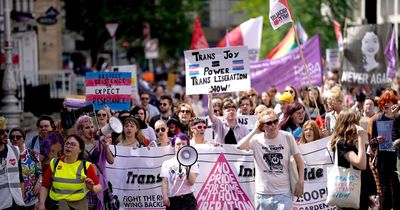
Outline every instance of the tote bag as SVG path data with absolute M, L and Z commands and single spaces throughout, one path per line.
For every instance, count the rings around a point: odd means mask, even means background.
M 328 175 L 327 182 L 328 194 L 326 202 L 327 206 L 334 206 L 352 208 L 358 209 L 360 201 L 361 177 L 361 171 L 354 169 L 350 163 L 350 168 L 347 168 L 338 166 L 338 157 L 337 146 L 336 146 L 334 166 L 328 168 Z

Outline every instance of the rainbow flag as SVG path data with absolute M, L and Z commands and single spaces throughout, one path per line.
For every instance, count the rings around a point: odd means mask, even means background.
M 297 43 L 295 39 L 295 35 L 293 27 L 291 27 L 291 28 L 288 32 L 284 38 L 267 56 L 268 59 L 275 59 L 283 56 L 291 51 L 297 47 Z M 304 30 L 299 21 L 297 24 L 299 34 L 299 38 L 301 43 L 305 43 L 307 41 L 308 37 L 307 33 Z

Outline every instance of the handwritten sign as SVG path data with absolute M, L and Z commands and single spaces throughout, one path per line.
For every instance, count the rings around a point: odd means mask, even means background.
M 186 80 L 186 95 L 201 94 L 208 94 L 210 87 L 216 93 L 242 91 L 250 89 L 250 79 L 248 55 L 248 49 L 244 46 L 239 47 L 215 48 L 200 50 L 184 51 L 185 58 Z
M 139 94 L 137 80 L 137 66 L 135 65 L 123 65 L 121 66 L 112 66 L 112 68 L 111 68 L 113 72 L 131 72 L 132 76 L 131 81 L 132 82 L 131 85 L 132 94 L 137 97 L 139 97 Z
M 86 74 L 86 79 L 85 83 L 86 87 L 86 104 L 93 104 L 95 110 L 99 110 L 103 108 L 104 105 L 108 105 L 111 110 L 130 110 L 131 104 L 131 72 L 90 72 Z
M 379 150 L 382 151 L 394 151 L 393 146 L 392 137 L 391 132 L 392 134 L 392 130 L 393 120 L 388 120 L 390 121 L 378 121 L 376 122 L 378 134 L 378 136 L 380 136 L 384 137 L 384 142 L 379 144 Z

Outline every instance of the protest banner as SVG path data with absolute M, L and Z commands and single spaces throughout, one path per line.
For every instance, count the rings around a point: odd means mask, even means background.
M 95 110 L 99 110 L 102 109 L 104 105 L 108 105 L 111 110 L 130 110 L 131 104 L 131 72 L 88 72 L 86 75 L 86 79 L 85 83 L 86 87 L 86 103 L 94 105 Z
M 279 91 L 283 91 L 286 85 L 290 84 L 299 89 L 303 86 L 308 86 L 308 79 L 306 75 L 302 61 L 299 54 L 299 47 L 284 56 L 277 59 L 269 60 L 264 60 L 257 63 L 253 63 L 250 65 L 251 77 L 251 83 L 253 88 L 260 92 L 266 91 L 269 86 L 275 85 Z M 323 72 L 322 59 L 320 49 L 320 39 L 319 35 L 315 35 L 302 45 L 303 51 L 312 85 L 321 85 L 323 82 Z
M 198 204 L 198 209 L 224 209 L 231 210 L 235 209 L 246 210 L 254 209 L 255 178 L 254 159 L 251 151 L 236 150 L 235 145 L 214 146 L 209 144 L 194 145 L 199 155 L 197 163 L 199 167 L 199 173 L 195 185 L 196 189 L 195 194 Z M 162 202 L 161 185 L 162 178 L 160 176 L 161 166 L 164 161 L 174 157 L 172 146 L 151 148 L 152 149 L 142 148 L 132 150 L 132 148 L 116 146 L 116 155 L 113 165 L 106 165 L 107 176 L 113 185 L 114 192 L 118 197 L 121 203 L 120 209 L 165 209 Z M 329 207 L 325 205 L 327 193 L 327 174 L 326 167 L 333 165 L 333 155 L 327 146 L 330 138 L 329 137 L 303 145 L 299 145 L 305 164 L 304 173 L 305 177 L 303 196 L 294 200 L 293 210 L 326 209 L 335 209 L 335 207 Z
M 137 66 L 135 65 L 124 65 L 120 66 L 112 66 L 112 68 L 111 68 L 113 72 L 130 72 L 132 76 L 131 79 L 131 90 L 133 91 L 130 93 L 138 98 L 139 98 L 138 84 L 137 81 Z
M 186 92 L 187 95 L 200 94 L 208 94 L 210 87 L 214 93 L 231 92 L 249 90 L 250 88 L 249 62 L 248 57 L 248 49 L 244 45 L 239 47 L 215 48 L 200 50 L 184 51 L 185 58 Z
M 386 60 L 384 54 L 385 47 L 390 40 L 392 27 L 391 24 L 386 24 L 378 25 L 371 24 L 367 25 L 363 25 L 347 28 L 347 43 L 344 50 L 343 71 L 341 78 L 342 84 L 353 85 L 359 85 L 373 87 L 383 87 L 391 81 L 387 76 Z
M 390 151 L 395 152 L 395 150 L 393 147 L 392 134 L 393 120 L 389 120 L 385 121 L 381 120 L 377 120 L 376 123 L 378 136 L 382 136 L 384 139 L 385 140 L 381 143 L 379 143 L 379 151 Z

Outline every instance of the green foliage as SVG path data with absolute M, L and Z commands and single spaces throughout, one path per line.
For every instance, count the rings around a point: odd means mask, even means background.
M 164 59 L 182 57 L 182 52 L 189 47 L 191 37 L 193 21 L 192 12 L 198 8 L 199 4 L 196 0 L 136 0 L 132 1 L 122 0 L 69 0 L 65 1 L 66 9 L 66 21 L 67 29 L 81 33 L 85 38 L 85 42 L 91 51 L 93 60 L 97 60 L 97 53 L 103 51 L 104 43 L 110 39 L 105 27 L 105 23 L 110 22 L 119 22 L 119 27 L 116 33 L 116 37 L 119 44 L 123 41 L 127 41 L 131 44 L 128 49 L 128 56 L 133 57 L 141 63 L 144 59 L 143 38 L 142 28 L 144 22 L 150 23 L 151 32 L 151 38 L 158 38 L 161 51 L 164 55 Z
M 352 10 L 354 9 L 356 0 L 288 0 L 293 19 L 296 21 L 300 21 L 304 29 L 310 37 L 318 33 L 321 35 L 321 45 L 322 49 L 329 48 L 333 48 L 337 47 L 337 44 L 332 22 L 334 19 L 342 24 L 342 30 L 343 30 L 345 18 L 350 19 L 352 18 Z M 291 27 L 291 24 L 287 24 L 274 31 L 269 22 L 269 0 L 244 0 L 237 3 L 233 9 L 232 7 L 232 12 L 243 11 L 250 17 L 264 16 L 262 39 L 261 57 L 265 55 L 273 49 L 284 37 Z M 321 13 L 321 5 L 328 5 L 331 11 L 331 17 L 323 16 Z

